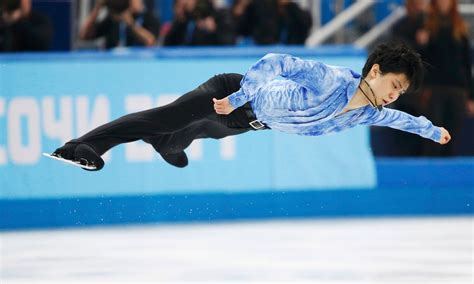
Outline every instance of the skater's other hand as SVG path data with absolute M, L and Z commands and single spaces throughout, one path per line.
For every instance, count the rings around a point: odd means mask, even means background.
M 226 96 L 226 98 L 219 100 L 215 98 L 213 98 L 214 106 L 214 108 L 217 114 L 227 115 L 231 113 L 234 109 L 230 103 L 228 98 Z
M 445 128 L 441 127 L 441 137 L 439 143 L 443 145 L 443 144 L 447 144 L 451 139 L 451 137 L 449 133 Z

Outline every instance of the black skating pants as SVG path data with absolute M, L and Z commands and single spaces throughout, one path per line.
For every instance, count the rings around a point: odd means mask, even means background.
M 77 143 L 88 143 L 100 156 L 117 145 L 138 140 L 142 140 L 152 145 L 158 152 L 163 154 L 180 152 L 190 145 L 194 139 L 205 138 L 219 139 L 228 136 L 240 134 L 253 129 L 249 125 L 250 120 L 246 114 L 245 109 L 250 107 L 248 103 L 242 107 L 238 108 L 228 115 L 216 115 L 213 105 L 213 98 L 222 99 L 240 89 L 241 74 L 221 74 L 213 77 L 193 90 L 180 97 L 175 101 L 167 105 L 139 112 L 129 114 L 105 124 L 70 142 Z

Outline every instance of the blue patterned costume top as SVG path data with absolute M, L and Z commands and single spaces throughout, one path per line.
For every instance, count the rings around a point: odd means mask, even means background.
M 347 105 L 356 92 L 361 79 L 361 75 L 347 68 L 327 65 L 313 60 L 305 60 L 285 54 L 267 54 L 250 68 L 244 76 L 240 84 L 242 88 L 229 96 L 230 105 L 237 108 L 249 101 L 258 119 L 273 129 L 288 133 L 316 136 L 339 131 L 359 125 L 370 125 L 385 126 L 413 133 L 437 142 L 441 139 L 441 130 L 423 116 L 416 117 L 400 111 L 383 107 L 381 112 L 369 105 L 340 114 Z

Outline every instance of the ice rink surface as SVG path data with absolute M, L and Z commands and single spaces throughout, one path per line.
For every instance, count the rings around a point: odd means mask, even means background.
M 52 283 L 177 282 L 240 282 L 263 281 L 267 282 L 354 283 L 474 283 L 474 216 L 459 217 L 387 218 L 365 219 L 315 219 L 193 224 L 133 226 L 5 232 L 1 233 L 1 283 Z

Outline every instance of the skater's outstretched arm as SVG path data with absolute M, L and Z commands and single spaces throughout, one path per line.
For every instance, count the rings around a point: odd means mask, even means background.
M 445 128 L 436 126 L 429 120 L 423 116 L 417 117 L 411 115 L 401 111 L 387 108 L 385 108 L 380 112 L 374 112 L 375 117 L 371 124 L 377 126 L 384 126 L 416 134 L 420 136 L 434 141 L 441 144 L 447 144 L 451 139 L 449 132 Z

